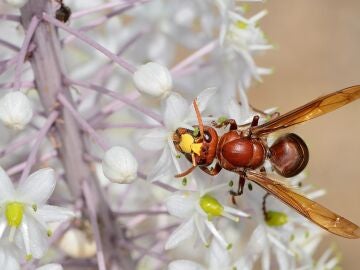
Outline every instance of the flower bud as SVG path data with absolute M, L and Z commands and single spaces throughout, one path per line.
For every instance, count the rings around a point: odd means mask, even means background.
M 102 163 L 102 167 L 104 175 L 111 181 L 117 183 L 124 184 L 131 183 L 137 176 L 137 171 L 138 165 L 137 161 L 131 153 L 126 148 L 117 146 L 111 148 L 106 152 Z
M 0 118 L 4 123 L 5 125 L 10 127 L 16 130 L 20 130 L 24 128 L 30 121 L 32 117 L 33 113 L 30 101 L 25 94 L 19 91 L 11 92 L 7 94 L 0 99 Z
M 59 242 L 59 248 L 67 255 L 73 258 L 92 258 L 96 253 L 96 244 L 93 238 L 85 232 L 78 229 L 74 228 L 67 231 L 63 236 Z
M 23 7 L 27 2 L 27 0 L 6 0 L 4 1 L 8 3 L 8 4 L 13 6 L 19 8 Z
M 156 97 L 160 97 L 162 98 L 168 95 L 172 88 L 172 78 L 169 71 L 166 67 L 154 62 L 150 62 L 141 66 L 140 66 L 133 76 L 133 80 L 138 90 L 143 93 Z
M 274 211 L 267 211 L 266 214 L 266 222 L 268 226 L 273 227 L 278 227 L 283 225 L 287 223 L 288 222 L 288 218 L 286 214 L 282 212 Z

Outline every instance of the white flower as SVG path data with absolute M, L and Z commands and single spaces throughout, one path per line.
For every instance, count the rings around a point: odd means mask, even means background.
M 51 234 L 48 224 L 54 222 L 64 221 L 73 215 L 72 211 L 64 208 L 45 204 L 53 192 L 56 184 L 53 170 L 49 168 L 42 169 L 35 172 L 31 175 L 15 189 L 10 179 L 1 167 L 0 168 L 0 237 L 3 238 L 6 234 L 11 243 L 15 238 L 17 247 L 26 252 L 26 259 L 42 257 L 47 247 L 47 239 Z
M 172 88 L 172 78 L 169 70 L 165 67 L 157 63 L 153 62 L 148 63 L 143 65 L 139 67 L 137 71 L 133 75 L 133 80 L 138 90 L 143 93 L 156 97 L 164 97 L 168 95 Z
M 237 222 L 239 221 L 239 217 L 249 217 L 249 215 L 237 209 L 222 205 L 210 192 L 224 188 L 228 188 L 228 184 L 226 183 L 221 185 L 198 191 L 183 191 L 172 194 L 166 201 L 166 206 L 170 214 L 184 220 L 180 226 L 170 235 L 165 245 L 165 249 L 171 249 L 176 247 L 183 241 L 191 237 L 197 232 L 201 240 L 205 246 L 209 246 L 210 243 L 205 235 L 205 228 L 207 228 L 222 246 L 222 247 L 227 249 L 231 248 L 231 244 L 226 242 L 222 235 L 215 227 L 212 221 L 215 218 L 223 216 Z
M 197 118 L 192 104 L 189 104 L 187 100 L 183 98 L 180 94 L 174 92 L 163 101 L 163 112 L 164 120 L 163 118 L 164 125 L 163 127 L 151 129 L 148 133 L 141 137 L 139 143 L 142 148 L 149 150 L 162 150 L 160 157 L 147 178 L 152 181 L 157 180 L 171 184 L 174 178 L 174 174 L 183 172 L 182 171 L 176 157 L 178 154 L 176 151 L 173 141 L 173 134 L 177 128 L 182 127 L 190 129 L 193 129 L 192 125 L 197 124 Z M 197 102 L 200 112 L 204 111 L 209 100 L 215 93 L 217 89 L 211 88 L 207 88 L 200 93 L 197 99 Z M 176 172 L 172 170 L 174 164 L 176 168 Z
M 32 117 L 33 113 L 32 107 L 30 101 L 25 94 L 19 91 L 15 91 L 17 92 L 12 92 L 8 93 L 0 99 L 0 118 L 4 123 L 5 125 L 10 127 L 16 130 L 20 130 L 24 128 L 30 121 Z
M 123 147 L 117 146 L 113 147 L 106 151 L 104 158 L 103 157 L 102 167 L 104 175 L 111 181 L 115 183 L 123 184 L 127 184 L 132 182 L 136 179 L 137 175 L 137 171 L 138 165 L 137 161 L 130 151 Z
M 7 3 L 15 7 L 20 8 L 26 4 L 27 2 L 27 0 L 5 0 Z

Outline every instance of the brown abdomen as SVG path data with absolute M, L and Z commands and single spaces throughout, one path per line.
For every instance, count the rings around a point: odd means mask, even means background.
M 309 158 L 309 154 L 308 149 L 305 143 L 298 135 L 291 133 L 282 136 L 278 138 L 270 148 L 270 160 L 275 170 L 281 175 L 285 177 L 292 177 L 296 175 L 302 171 L 306 166 L 308 162 Z

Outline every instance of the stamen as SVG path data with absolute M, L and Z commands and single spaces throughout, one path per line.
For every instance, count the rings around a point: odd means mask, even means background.
M 242 217 L 250 218 L 251 216 L 247 213 L 237 209 L 231 207 L 225 206 L 224 209 L 225 212 L 233 214 L 237 216 Z
M 9 241 L 12 242 L 14 241 L 14 239 L 16 231 L 16 227 L 15 226 L 11 226 L 10 228 Z
M 235 222 L 239 222 L 240 220 L 240 218 L 232 215 L 228 213 L 226 213 L 225 211 L 221 214 L 224 218 L 225 217 Z
M 194 218 L 196 228 L 197 228 L 201 241 L 203 242 L 206 247 L 209 247 L 210 245 L 207 241 L 204 234 L 203 230 L 200 228 L 200 224 L 199 221 L 198 216 L 195 216 L 195 220 Z
M 222 235 L 220 233 L 215 227 L 211 221 L 205 220 L 205 223 L 208 228 L 210 231 L 222 246 L 226 249 L 227 249 L 232 246 L 231 245 L 231 244 L 226 242 Z

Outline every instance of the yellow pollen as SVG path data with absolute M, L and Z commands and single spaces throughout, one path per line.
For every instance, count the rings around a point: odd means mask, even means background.
M 194 153 L 198 155 L 200 155 L 200 151 L 201 149 L 202 143 L 194 143 L 194 138 L 189 134 L 182 134 L 181 136 L 181 140 L 179 144 L 180 147 L 183 152 L 189 154 Z
M 193 152 L 198 155 L 200 155 L 201 147 L 202 147 L 202 143 L 193 143 L 191 146 L 191 148 L 192 152 Z
M 21 223 L 23 217 L 24 209 L 24 205 L 18 202 L 11 202 L 6 205 L 5 211 L 5 215 L 9 226 L 16 227 L 18 227 Z

